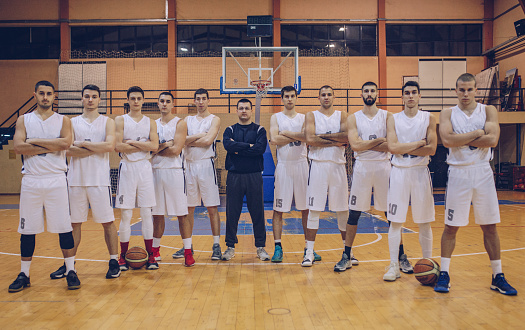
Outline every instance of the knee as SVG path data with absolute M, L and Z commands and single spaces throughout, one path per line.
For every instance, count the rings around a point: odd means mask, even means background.
M 307 229 L 313 229 L 315 230 L 319 228 L 320 211 L 314 211 L 310 210 L 308 217 L 307 225 Z
M 346 230 L 346 222 L 349 217 L 349 212 L 347 209 L 346 211 L 342 211 L 336 212 L 337 216 L 338 224 L 338 228 L 341 232 L 345 232 Z
M 32 257 L 35 249 L 35 236 L 37 235 L 26 235 L 22 234 L 20 240 L 21 257 Z
M 351 210 L 350 211 L 348 218 L 347 224 L 350 225 L 357 225 L 361 214 L 361 211 L 357 211 Z
M 71 231 L 66 233 L 60 233 L 59 236 L 60 245 L 61 249 L 68 250 L 73 248 L 74 246 L 74 239 Z
M 497 229 L 495 224 L 490 224 L 492 225 L 482 225 L 481 227 L 484 234 L 485 235 L 494 236 L 492 235 L 497 235 Z
M 459 228 L 460 227 L 445 225 L 445 228 L 443 232 L 443 236 L 455 237 L 457 232 Z

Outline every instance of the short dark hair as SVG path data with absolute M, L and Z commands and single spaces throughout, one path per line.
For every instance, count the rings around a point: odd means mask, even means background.
M 100 88 L 97 86 L 93 84 L 89 84 L 85 86 L 84 86 L 82 90 L 81 95 L 83 96 L 85 90 L 94 90 L 98 92 L 98 96 L 100 97 Z
M 200 88 L 196 90 L 194 94 L 194 100 L 196 97 L 196 95 L 201 94 L 206 94 L 206 96 L 209 100 L 209 95 L 207 90 L 202 88 Z
M 37 82 L 35 86 L 35 92 L 37 91 L 40 86 L 47 86 L 52 88 L 54 93 L 55 89 L 54 85 L 51 82 L 44 80 L 41 81 Z
M 240 102 L 241 103 L 248 103 L 250 104 L 250 108 L 254 107 L 253 106 L 252 103 L 249 99 L 245 98 L 240 99 L 237 103 L 237 109 Z
M 137 92 L 141 93 L 143 98 L 144 98 L 144 91 L 138 86 L 134 86 L 130 87 L 127 91 L 127 97 L 129 100 L 129 95 L 132 93 Z
M 334 89 L 329 85 L 326 85 L 322 86 L 319 90 L 319 96 L 320 94 L 322 89 L 331 89 L 333 93 L 334 91 Z
M 474 85 L 476 88 L 476 83 L 475 76 L 469 73 L 463 73 L 457 78 L 456 85 L 456 89 L 458 85 L 459 80 L 460 81 L 465 82 L 474 81 L 475 85 Z
M 158 98 L 159 100 L 162 95 L 167 95 L 171 96 L 172 100 L 174 100 L 174 97 L 172 93 L 167 91 L 160 93 Z
M 420 86 L 418 82 L 414 81 L 407 81 L 402 88 L 402 93 L 404 93 L 405 88 L 408 87 L 416 87 L 419 95 L 420 91 Z
M 285 92 L 289 92 L 294 91 L 296 96 L 297 96 L 297 89 L 296 91 L 295 87 L 291 86 L 286 86 L 281 89 L 281 98 L 283 98 Z
M 366 82 L 362 85 L 361 89 L 362 91 L 365 86 L 370 85 L 375 86 L 376 89 L 378 89 L 378 87 L 376 83 L 371 81 L 368 81 Z

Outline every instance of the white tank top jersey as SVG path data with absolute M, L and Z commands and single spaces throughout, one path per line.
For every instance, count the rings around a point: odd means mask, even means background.
M 201 133 L 206 133 L 210 130 L 212 122 L 216 115 L 211 114 L 206 117 L 199 120 L 197 115 L 191 116 L 186 117 L 186 121 L 188 129 L 188 136 L 189 136 Z M 197 161 L 203 159 L 213 158 L 216 156 L 215 149 L 215 140 L 210 146 L 206 147 L 186 147 L 185 156 L 186 160 L 191 161 Z
M 310 146 L 308 157 L 311 159 L 319 161 L 330 161 L 339 164 L 346 164 L 345 152 L 345 148 L 341 146 L 318 147 Z M 336 111 L 329 117 L 317 110 L 313 112 L 315 119 L 315 135 L 324 134 L 336 133 L 340 132 L 341 111 Z
M 157 169 L 183 168 L 183 150 L 179 155 L 170 157 L 158 155 L 154 155 L 152 158 L 152 168 Z M 175 134 L 177 125 L 181 118 L 176 117 L 171 120 L 167 123 L 165 125 L 159 117 L 156 121 L 157 127 L 157 132 L 159 136 L 159 143 L 164 143 L 174 139 Z
M 68 184 L 71 186 L 110 186 L 110 175 L 109 152 L 104 153 L 98 153 L 85 157 L 70 157 L 69 161 L 68 178 Z M 106 142 L 106 126 L 108 117 L 101 115 L 89 124 L 82 116 L 78 116 L 71 119 L 74 135 L 74 141 Z
M 453 107 L 451 113 L 451 121 L 454 133 L 461 134 L 467 133 L 479 129 L 484 129 L 486 120 L 486 105 L 478 103 L 476 108 L 469 118 L 458 106 Z M 481 148 L 466 146 L 457 147 L 449 148 L 449 153 L 447 157 L 447 163 L 450 165 L 461 165 L 459 166 L 473 165 L 487 162 L 492 159 L 492 152 L 491 148 Z
M 416 115 L 412 118 L 408 118 L 403 110 L 402 112 L 393 115 L 395 123 L 395 129 L 399 143 L 406 143 L 418 141 L 426 138 L 429 124 L 430 112 L 418 111 Z M 392 156 L 392 165 L 399 167 L 406 167 L 427 166 L 430 160 L 429 156 L 417 156 L 406 154 L 396 154 Z
M 371 119 L 364 114 L 362 110 L 355 113 L 356 123 L 359 137 L 364 141 L 373 140 L 379 138 L 386 138 L 386 132 L 387 110 L 378 109 L 377 114 Z M 385 152 L 370 150 L 363 150 L 365 151 L 354 152 L 354 156 L 356 160 L 377 161 L 388 160 L 389 156 L 389 152 Z
M 280 162 L 287 162 L 302 161 L 306 160 L 307 152 L 306 143 L 299 141 L 295 141 L 284 145 L 276 147 L 277 161 Z M 279 131 L 301 132 L 305 121 L 305 114 L 297 113 L 295 117 L 291 118 L 287 116 L 281 112 L 278 113 L 276 113 L 276 117 Z
M 123 137 L 124 141 L 129 140 L 141 141 L 145 142 L 149 140 L 150 126 L 150 118 L 143 115 L 143 118 L 139 122 L 135 122 L 128 114 L 122 116 L 124 119 L 124 132 Z M 125 153 L 120 153 L 121 158 L 126 161 L 130 162 L 134 162 L 144 160 L 149 160 L 151 157 L 151 152 L 147 151 L 141 151 L 127 154 Z
M 36 155 L 26 156 L 22 157 L 23 164 L 22 169 L 22 174 L 27 175 L 35 175 L 39 176 L 50 175 L 63 174 L 67 171 L 66 156 L 66 150 Z M 55 113 L 44 121 L 38 117 L 35 113 L 24 114 L 24 122 L 26 133 L 26 139 L 53 139 L 60 138 L 60 133 L 62 128 L 64 116 L 59 114 Z

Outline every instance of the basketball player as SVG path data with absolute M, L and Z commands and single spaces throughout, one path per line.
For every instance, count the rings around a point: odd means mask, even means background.
M 291 209 L 292 198 L 295 200 L 295 207 L 301 211 L 303 229 L 306 235 L 307 228 L 308 210 L 306 206 L 306 189 L 308 177 L 308 167 L 307 154 L 304 131 L 305 115 L 296 112 L 295 107 L 297 99 L 297 90 L 292 86 L 286 86 L 281 89 L 281 96 L 284 106 L 283 112 L 272 115 L 270 125 L 270 143 L 276 146 L 277 164 L 275 172 L 273 216 L 273 232 L 275 244 L 274 254 L 271 260 L 273 262 L 282 262 L 283 252 L 281 243 L 282 229 L 282 218 L 283 212 L 289 212 Z
M 68 181 L 72 224 L 75 243 L 74 251 L 75 255 L 81 240 L 81 226 L 87 219 L 89 208 L 91 208 L 94 222 L 102 224 L 107 248 L 110 255 L 109 268 L 106 274 L 107 279 L 120 277 L 120 269 L 118 263 L 118 236 L 114 221 L 114 215 L 111 198 L 109 152 L 115 149 L 115 120 L 99 114 L 100 90 L 98 86 L 89 84 L 85 86 L 82 91 L 83 114 L 71 119 L 73 134 L 73 144 L 67 151 L 66 156 L 70 157 L 67 177 Z M 51 279 L 63 278 L 66 274 L 66 268 L 64 264 L 56 271 L 50 274 Z
M 387 111 L 378 108 L 376 104 L 377 96 L 377 85 L 369 80 L 362 85 L 361 94 L 364 104 L 364 108 L 348 117 L 348 139 L 356 160 L 353 170 L 349 206 L 350 211 L 346 227 L 345 250 L 340 261 L 334 267 L 334 271 L 342 272 L 354 265 L 358 265 L 359 261 L 353 256 L 352 246 L 356 236 L 358 221 L 362 212 L 370 210 L 372 189 L 374 193 L 374 208 L 379 211 L 384 211 L 386 217 L 387 205 L 388 183 L 391 168 L 386 139 L 386 127 Z M 412 273 L 413 269 L 404 252 L 403 245 L 400 244 L 399 263 L 403 272 Z
M 267 144 L 266 130 L 261 126 L 251 121 L 252 111 L 252 102 L 247 99 L 240 99 L 237 104 L 238 123 L 226 128 L 223 135 L 223 145 L 227 152 L 225 167 L 228 171 L 226 186 L 226 249 L 222 256 L 222 260 L 229 260 L 235 256 L 234 249 L 238 242 L 237 235 L 238 224 L 243 204 L 243 198 L 246 197 L 247 206 L 253 225 L 253 230 L 258 258 L 264 261 L 270 260 L 268 253 L 264 250 L 266 238 L 263 197 L 263 183 L 262 172 L 264 168 L 264 162 L 263 155 L 266 150 Z
M 155 260 L 160 260 L 160 241 L 165 229 L 165 216 L 177 216 L 179 224 L 179 228 L 185 248 L 185 266 L 189 267 L 195 264 L 191 248 L 191 233 L 187 217 L 188 211 L 183 163 L 183 152 L 187 131 L 186 122 L 175 116 L 171 112 L 174 106 L 173 95 L 169 92 L 163 92 L 159 95 L 158 106 L 162 116 L 155 121 L 159 138 L 159 148 L 154 154 L 152 160 L 153 175 L 155 181 L 156 205 L 152 209 L 154 227 L 153 238 L 153 248 Z
M 35 247 L 35 235 L 44 231 L 44 209 L 46 214 L 47 232 L 59 233 L 59 240 L 66 267 L 66 277 L 68 288 L 72 290 L 80 288 L 81 284 L 76 273 L 74 263 L 74 241 L 69 210 L 66 174 L 67 169 L 66 160 L 66 151 L 71 143 L 71 121 L 66 117 L 55 113 L 52 108 L 55 97 L 55 88 L 49 81 L 41 81 L 36 84 L 34 95 L 37 105 L 36 111 L 21 116 L 17 119 L 14 140 L 14 149 L 16 153 L 21 154 L 23 163 L 20 202 L 20 219 L 18 231 L 21 235 L 20 241 L 21 259 L 21 271 L 15 280 L 9 287 L 8 292 L 18 292 L 30 286 L 29 270 Z
M 305 128 L 306 142 L 310 147 L 309 155 L 310 165 L 307 192 L 309 213 L 307 221 L 306 242 L 306 251 L 301 266 L 310 268 L 314 262 L 314 243 L 319 224 L 320 213 L 325 209 L 326 202 L 328 197 L 330 210 L 337 213 L 338 227 L 344 240 L 346 234 L 344 225 L 348 217 L 348 185 L 345 166 L 346 160 L 344 147 L 347 142 L 347 113 L 333 109 L 333 104 L 335 97 L 332 87 L 326 85 L 320 88 L 318 97 L 321 105 L 320 109 L 306 114 Z
M 220 127 L 220 118 L 210 113 L 208 107 L 210 101 L 208 91 L 204 89 L 198 89 L 194 94 L 194 99 L 197 109 L 197 115 L 193 116 L 187 116 L 185 119 L 188 129 L 185 151 L 188 206 L 188 219 L 190 226 L 190 238 L 193 231 L 195 207 L 200 206 L 202 202 L 207 209 L 210 221 L 213 239 L 212 252 L 211 260 L 221 260 L 220 235 L 220 220 L 217 206 L 220 204 L 218 185 L 215 167 L 215 143 Z M 185 247 L 173 254 L 173 258 L 181 258 L 184 254 Z
M 139 86 L 133 86 L 128 89 L 127 98 L 130 108 L 130 113 L 115 118 L 116 128 L 116 145 L 115 150 L 120 153 L 121 159 L 119 167 L 119 174 L 118 189 L 116 199 L 116 207 L 121 209 L 121 220 L 119 230 L 121 236 L 120 240 L 121 252 L 119 263 L 120 269 L 124 271 L 129 269 L 125 259 L 125 255 L 128 249 L 131 232 L 131 220 L 133 208 L 137 205 L 140 209 L 140 214 L 142 221 L 142 234 L 149 257 L 146 266 L 148 270 L 158 269 L 158 264 L 155 259 L 152 248 L 153 232 L 152 207 L 156 205 L 153 174 L 150 160 L 152 151 L 157 151 L 159 146 L 157 130 L 155 121 L 143 115 L 141 111 L 144 100 L 144 92 Z
M 489 162 L 492 158 L 492 150 L 498 143 L 500 131 L 497 111 L 495 107 L 475 102 L 476 86 L 475 77 L 467 72 L 459 76 L 456 82 L 456 91 L 459 104 L 452 108 L 441 111 L 439 131 L 443 145 L 449 149 L 447 160 L 449 167 L 445 206 L 445 227 L 441 241 L 441 272 L 434 289 L 437 292 L 448 292 L 450 285 L 449 269 L 451 258 L 456 242 L 456 235 L 460 227 L 468 225 L 471 202 L 474 209 L 475 222 L 480 225 L 483 232 L 484 245 L 490 259 L 493 274 L 490 289 L 496 290 L 505 295 L 516 295 L 518 291 L 508 284 L 502 271 L 499 237 L 497 231 L 496 224 L 500 222 L 499 207 L 492 170 Z
M 399 248 L 401 237 L 402 226 L 406 219 L 409 203 L 411 204 L 413 221 L 419 225 L 419 240 L 422 250 L 423 258 L 430 258 L 432 254 L 432 231 L 430 223 L 435 220 L 434 201 L 430 173 L 428 167 L 430 156 L 434 155 L 437 147 L 436 120 L 430 113 L 419 110 L 420 91 L 418 82 L 409 81 L 402 87 L 402 96 L 405 110 L 395 114 L 388 113 L 387 122 L 387 140 L 388 148 L 393 156 L 391 162 L 393 166 L 390 175 L 387 201 L 388 205 L 388 220 L 390 224 L 388 238 L 391 262 L 382 278 L 386 281 L 394 281 L 400 277 Z

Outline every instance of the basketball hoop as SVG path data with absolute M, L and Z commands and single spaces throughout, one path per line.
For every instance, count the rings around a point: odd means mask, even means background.
M 256 98 L 261 98 L 266 96 L 269 88 L 271 84 L 271 80 L 266 80 L 262 79 L 264 80 L 256 80 L 250 81 L 250 85 L 254 87 L 256 90 Z

